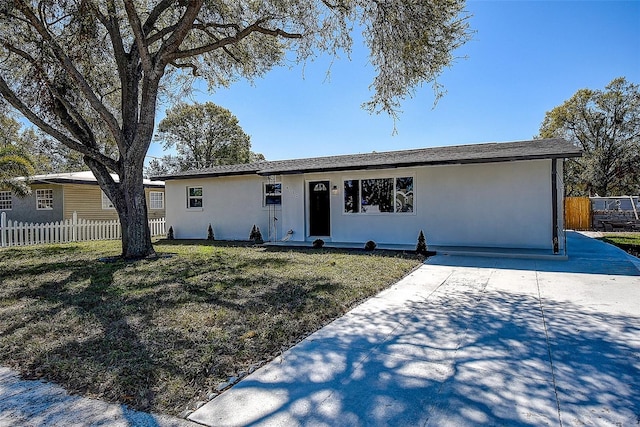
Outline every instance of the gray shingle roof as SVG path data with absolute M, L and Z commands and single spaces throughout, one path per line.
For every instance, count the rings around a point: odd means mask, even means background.
M 540 139 L 536 140 L 502 143 L 488 143 L 382 152 L 274 161 L 264 161 L 248 164 L 228 165 L 189 171 L 153 178 L 163 180 L 252 174 L 267 175 L 308 173 L 312 172 L 395 168 L 412 166 L 501 162 L 523 160 L 580 157 L 582 153 L 581 149 L 563 139 Z

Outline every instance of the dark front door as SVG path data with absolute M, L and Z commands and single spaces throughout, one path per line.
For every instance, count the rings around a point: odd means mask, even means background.
M 310 236 L 330 236 L 330 181 L 315 181 L 313 182 L 309 182 L 309 203 L 310 211 L 309 215 L 310 227 Z

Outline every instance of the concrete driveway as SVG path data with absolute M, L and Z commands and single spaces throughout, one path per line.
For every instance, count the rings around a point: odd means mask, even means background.
M 640 425 L 640 263 L 622 251 L 576 233 L 568 233 L 569 261 L 550 261 L 495 258 L 436 256 L 397 284 L 359 306 L 281 355 L 193 413 L 189 419 L 210 426 L 239 425 L 315 425 L 319 426 L 426 425 L 507 425 L 511 426 Z

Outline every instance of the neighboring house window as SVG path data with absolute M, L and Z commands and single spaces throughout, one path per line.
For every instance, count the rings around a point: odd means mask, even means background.
M 187 187 L 187 208 L 203 208 L 203 187 Z
M 106 210 L 115 208 L 113 204 L 104 191 L 101 190 L 102 200 L 102 209 Z
M 264 193 L 263 201 L 263 205 L 267 206 L 268 205 L 281 205 L 282 191 L 282 184 L 277 182 L 275 183 L 265 183 L 263 187 L 263 195 Z
M 0 191 L 0 210 L 11 210 L 12 208 L 12 192 L 10 191 Z
M 53 189 L 36 189 L 36 206 L 38 210 L 48 210 L 53 209 Z
M 164 192 L 154 191 L 150 191 L 149 194 L 150 205 L 150 209 L 160 210 L 164 209 Z
M 397 178 L 382 178 L 355 180 L 344 180 L 344 213 L 413 213 L 413 177 L 399 177 Z

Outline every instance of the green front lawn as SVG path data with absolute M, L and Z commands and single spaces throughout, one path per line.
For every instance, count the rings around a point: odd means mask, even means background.
M 349 310 L 354 304 L 380 291 L 419 265 L 420 261 L 414 254 L 333 250 L 278 249 L 212 242 L 159 242 L 155 250 L 172 257 L 134 262 L 100 262 L 98 258 L 118 255 L 121 243 L 112 241 L 2 249 L 0 255 L 0 365 L 14 367 L 28 377 L 54 381 L 72 392 L 127 404 L 137 409 L 178 415 L 212 392 L 219 383 L 277 355 L 320 327 Z
M 601 240 L 619 247 L 622 249 L 635 256 L 638 257 L 640 256 L 640 232 L 617 232 L 615 233 L 605 233 Z

